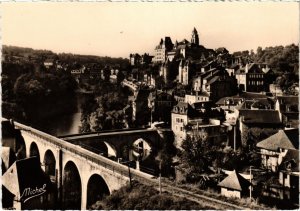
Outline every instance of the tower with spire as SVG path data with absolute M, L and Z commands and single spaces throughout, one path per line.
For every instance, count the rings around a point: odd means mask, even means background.
M 198 47 L 199 43 L 199 38 L 198 33 L 195 27 L 194 28 L 192 32 L 191 43 L 197 45 Z

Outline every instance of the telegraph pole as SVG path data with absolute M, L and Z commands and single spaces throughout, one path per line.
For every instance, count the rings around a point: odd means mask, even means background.
M 250 166 L 250 203 L 252 200 L 252 172 L 251 169 L 252 171 L 252 166 Z
M 130 183 L 130 188 L 132 188 L 132 180 L 130 168 L 130 162 L 128 165 L 129 181 Z
M 162 189 L 161 180 L 161 166 L 162 162 L 160 159 L 159 168 L 159 189 L 160 195 L 162 193 Z

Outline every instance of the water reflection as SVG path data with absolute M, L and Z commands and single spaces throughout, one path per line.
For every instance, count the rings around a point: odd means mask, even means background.
M 48 118 L 48 119 L 35 125 L 32 125 L 33 127 L 50 134 L 56 136 L 60 136 L 79 133 L 79 129 L 81 125 L 81 116 L 82 114 L 81 109 L 81 105 L 83 101 L 86 97 L 86 95 L 82 94 L 77 94 L 76 97 L 76 103 L 77 103 L 76 107 L 77 109 L 72 113 L 68 113 L 61 115 L 56 116 L 52 118 Z

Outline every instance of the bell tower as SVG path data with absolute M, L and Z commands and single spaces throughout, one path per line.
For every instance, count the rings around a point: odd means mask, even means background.
M 195 26 L 192 32 L 191 43 L 196 44 L 198 47 L 199 43 L 199 38 L 197 30 L 195 28 Z

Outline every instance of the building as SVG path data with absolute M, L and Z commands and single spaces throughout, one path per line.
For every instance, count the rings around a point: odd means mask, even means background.
M 200 79 L 194 81 L 194 91 L 199 90 L 198 86 L 199 87 L 201 87 L 201 91 L 204 92 L 208 93 L 209 97 L 211 101 L 215 102 L 221 98 L 226 96 L 230 96 L 236 94 L 237 91 L 236 86 L 236 79 L 232 77 L 231 78 L 225 70 L 217 69 L 211 69 L 209 71 L 198 76 L 202 79 L 198 80 Z
M 189 80 L 191 76 L 191 65 L 189 60 L 184 61 L 184 60 L 181 59 L 180 62 L 179 67 L 178 82 L 184 85 L 188 85 L 189 84 Z
M 12 205 L 12 207 L 5 207 L 8 208 L 12 208 L 20 210 L 25 210 L 38 209 L 42 210 L 49 209 L 56 209 L 56 202 L 55 185 L 51 183 L 49 176 L 46 175 L 41 168 L 39 160 L 37 157 L 33 157 L 25 159 L 18 160 L 11 166 L 7 170 L 2 177 L 2 184 L 4 188 L 3 194 L 3 198 L 7 200 L 11 199 L 11 197 L 6 197 L 8 194 L 9 196 L 13 195 L 13 201 L 4 201 L 6 205 Z
M 192 139 L 196 138 L 201 137 L 205 139 L 212 145 L 220 145 L 227 142 L 227 139 L 226 126 L 222 125 L 220 120 L 212 119 L 210 119 L 207 121 L 203 119 L 191 119 L 187 124 L 185 128 L 186 136 L 190 137 Z
M 150 64 L 151 63 L 154 56 L 152 56 L 146 53 L 144 53 L 141 57 L 141 64 Z
M 194 28 L 192 32 L 191 41 L 191 43 L 194 45 L 199 46 L 200 42 L 199 44 L 199 38 L 198 33 L 195 27 Z
M 279 111 L 280 119 L 283 124 L 286 128 L 299 128 L 299 107 L 298 109 L 299 104 L 299 100 L 298 96 L 278 96 L 276 99 L 275 106 L 275 110 Z
M 299 133 L 298 129 L 292 129 L 288 130 L 280 130 L 275 134 L 267 138 L 260 142 L 256 145 L 260 150 L 260 152 L 262 160 L 262 166 L 274 172 L 278 172 L 278 166 L 282 163 L 283 157 L 285 157 L 289 149 L 293 149 L 294 150 L 299 149 Z
M 54 59 L 47 59 L 44 61 L 44 65 L 47 69 L 54 66 Z
M 221 195 L 223 195 L 227 197 L 241 198 L 249 193 L 249 186 L 251 185 L 249 181 L 245 179 L 245 178 L 235 171 L 234 171 L 228 175 L 228 176 L 217 185 L 221 187 Z
M 240 134 L 241 138 L 241 143 L 243 147 L 248 147 L 253 145 L 252 140 L 249 139 L 249 134 L 250 136 L 251 131 L 255 131 L 255 133 L 275 133 L 280 129 L 282 128 L 282 124 L 279 117 L 279 113 L 278 111 L 270 110 L 255 110 L 245 109 L 242 109 L 238 110 L 238 119 L 237 126 L 239 129 Z
M 283 158 L 281 163 L 279 166 L 279 183 L 285 187 L 287 187 L 293 189 L 299 190 L 299 150 L 293 149 L 288 149 L 286 154 Z
M 281 96 L 283 95 L 283 91 L 281 87 L 279 86 L 281 85 L 275 84 L 270 84 L 269 87 L 269 89 L 273 96 Z
M 132 103 L 133 113 L 132 117 L 136 124 L 137 125 L 139 126 L 146 125 L 150 122 L 150 116 L 151 116 L 149 107 L 148 100 L 150 92 L 148 89 L 140 89 L 134 93 L 134 99 Z
M 139 64 L 141 64 L 141 60 L 142 60 L 141 56 L 139 54 L 135 53 L 136 54 L 130 54 L 129 59 L 129 60 L 131 66 L 135 66 Z
M 260 102 L 264 102 L 264 103 L 268 108 L 269 104 L 273 110 L 274 106 L 274 103 L 270 97 L 264 94 L 252 92 L 241 92 L 236 95 L 223 97 L 224 98 L 219 99 L 216 103 L 218 106 L 224 109 L 229 109 L 233 111 L 233 110 L 243 102 L 245 101 L 249 101 L 256 102 L 256 101 Z
M 247 92 L 259 92 L 268 91 L 269 85 L 268 83 L 267 85 L 268 77 L 268 76 L 270 72 L 270 68 L 266 65 L 265 64 L 249 63 L 251 64 L 247 64 L 243 67 L 242 67 L 235 72 L 235 76 L 240 90 Z
M 174 106 L 171 115 L 171 128 L 175 136 L 175 145 L 180 148 L 183 140 L 186 139 L 187 135 L 194 136 L 198 131 L 202 131 L 206 133 L 211 141 L 215 143 L 220 143 L 221 139 L 226 141 L 227 140 L 226 136 L 224 139 L 224 129 L 221 124 L 224 119 L 224 114 L 222 110 L 212 108 L 212 102 L 201 102 L 195 103 L 191 105 L 187 103 L 182 102 L 178 102 L 178 104 Z
M 152 122 L 157 121 L 161 122 L 162 121 L 166 123 L 171 123 L 171 112 L 176 102 L 173 96 L 165 92 L 161 92 L 155 91 L 155 92 L 150 94 L 149 98 L 149 102 L 152 106 Z
M 213 68 L 207 71 L 203 70 L 194 77 L 193 80 L 192 86 L 194 91 L 199 91 L 204 92 L 208 94 L 210 100 L 215 102 L 221 98 L 227 96 L 231 96 L 237 93 L 237 83 L 235 78 L 228 75 L 228 74 L 224 69 L 220 68 Z
M 186 138 L 186 135 L 184 127 L 187 125 L 189 119 L 193 111 L 192 107 L 187 103 L 185 103 L 179 102 L 175 107 L 174 105 L 171 115 L 171 128 L 174 133 L 176 138 L 179 140 L 177 145 L 181 145 L 181 141 Z
M 185 103 L 189 103 L 191 105 L 198 102 L 207 102 L 209 101 L 209 97 L 208 93 L 204 92 L 200 92 L 196 91 L 197 92 L 192 92 L 188 94 L 185 94 Z
M 153 60 L 154 63 L 162 63 L 166 61 L 167 59 L 167 52 L 172 50 L 173 46 L 174 46 L 170 37 L 165 37 L 165 38 L 160 40 L 159 44 L 155 47 L 155 52 Z

